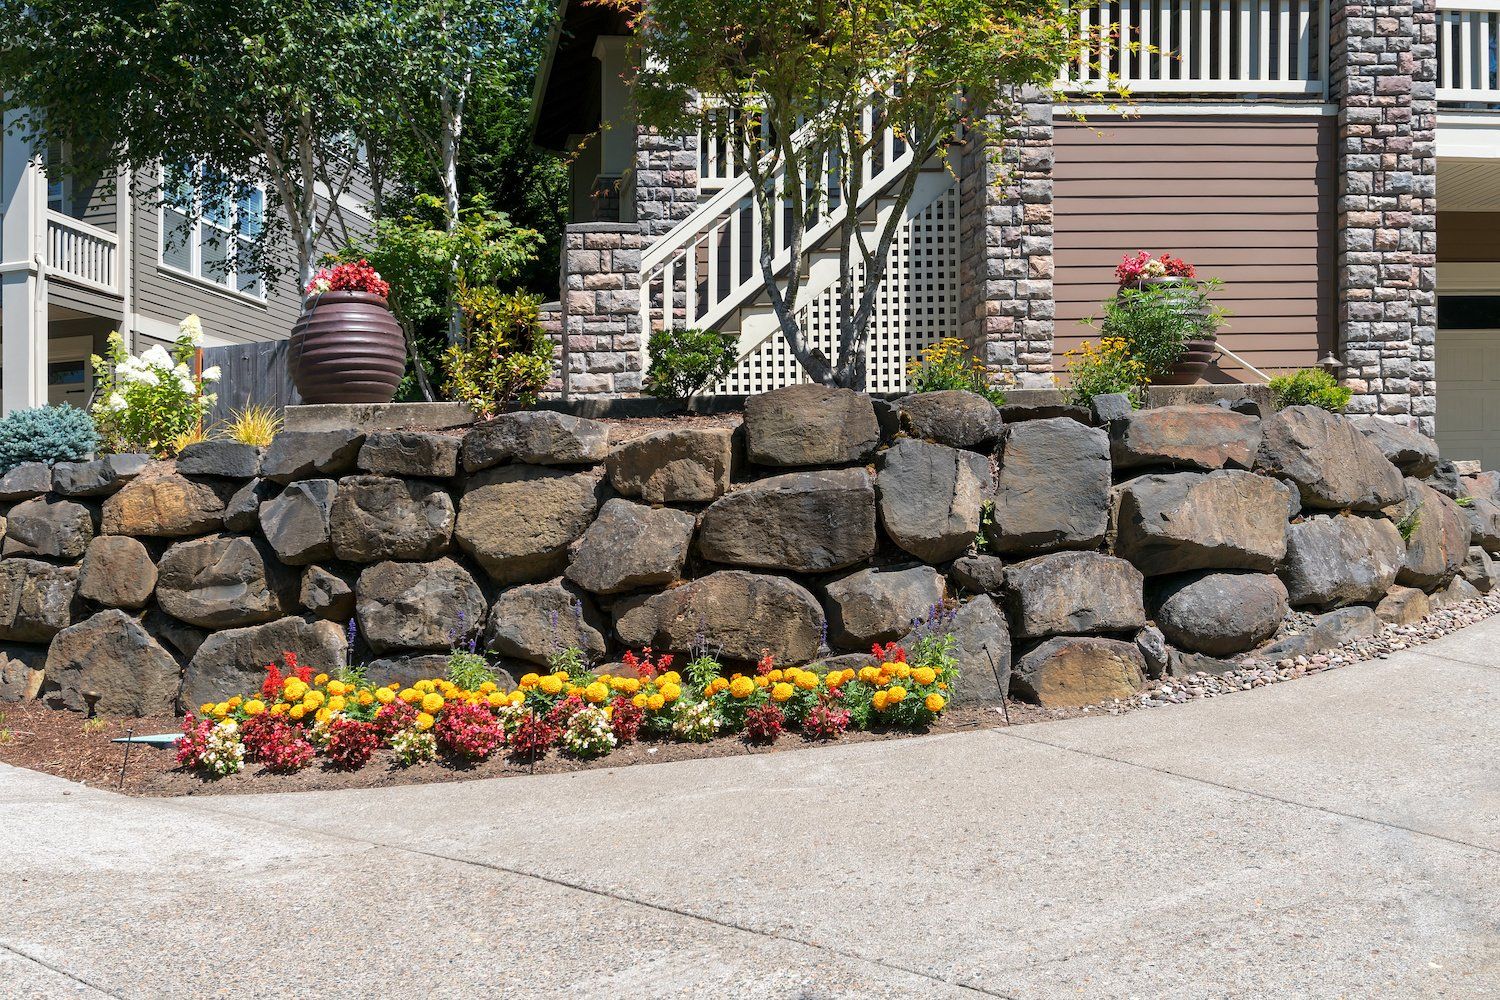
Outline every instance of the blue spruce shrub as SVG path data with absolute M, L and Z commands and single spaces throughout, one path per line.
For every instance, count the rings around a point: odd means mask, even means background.
M 0 473 L 7 472 L 24 462 L 35 461 L 48 462 L 83 460 L 89 458 L 98 446 L 98 437 L 93 419 L 85 410 L 67 405 L 57 405 L 15 411 L 0 420 Z

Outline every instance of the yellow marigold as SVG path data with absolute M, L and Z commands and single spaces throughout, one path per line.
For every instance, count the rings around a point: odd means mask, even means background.
M 270 707 L 269 714 L 273 716 L 279 716 L 287 713 L 288 707 L 285 703 L 276 703 Z
M 200 714 L 204 715 L 208 715 L 212 713 L 216 704 L 212 702 L 202 703 L 200 707 Z
M 780 669 L 773 669 L 766 675 L 771 682 L 774 683 L 783 681 L 786 673 Z
M 716 694 L 728 689 L 731 685 L 731 681 L 721 676 L 714 679 L 711 683 L 711 693 Z
M 318 710 L 315 715 L 315 720 L 320 723 L 326 723 L 332 718 L 334 713 L 329 708 L 325 707 Z
M 755 688 L 754 682 L 747 677 L 741 676 L 737 676 L 729 685 L 728 690 L 732 697 L 739 699 L 743 699 L 748 697 L 754 692 Z
M 431 679 L 423 679 L 414 683 L 413 687 L 420 692 L 424 694 L 434 691 L 435 685 Z
M 911 667 L 905 663 L 899 663 L 894 665 L 893 672 L 898 678 L 905 679 L 911 675 Z
M 486 697 L 487 704 L 493 708 L 499 708 L 507 704 L 507 699 L 505 695 L 497 691 L 491 691 Z
M 873 707 L 878 711 L 884 711 L 888 703 L 888 693 L 883 690 L 875 692 L 872 698 Z
M 213 706 L 211 714 L 216 718 L 221 720 L 226 717 L 229 711 L 229 706 L 225 703 L 218 703 Z
M 935 713 L 942 711 L 946 704 L 945 700 L 940 694 L 932 693 L 927 696 L 924 703 L 928 711 Z
M 643 709 L 647 707 L 648 697 L 644 694 L 636 694 L 632 699 L 632 704 L 637 708 Z
M 494 692 L 498 689 L 498 685 L 493 681 L 485 681 L 479 686 L 478 691 L 483 694 L 487 695 Z
M 818 688 L 819 680 L 817 675 L 809 671 L 800 671 L 794 682 L 797 687 L 806 690 L 812 690 Z
M 421 706 L 422 710 L 428 713 L 435 713 L 441 710 L 445 703 L 445 700 L 442 695 L 433 692 L 425 695 L 421 701 Z
M 283 697 L 290 702 L 300 702 L 308 690 L 308 686 L 298 678 L 293 678 L 286 681 L 283 687 Z
M 665 698 L 660 694 L 652 694 L 646 698 L 646 707 L 652 711 L 657 711 L 663 708 L 665 704 Z
M 243 707 L 246 714 L 252 716 L 258 716 L 264 713 L 266 709 L 264 702 L 258 699 L 252 699 L 245 702 Z
M 921 666 L 912 671 L 912 678 L 918 685 L 929 685 L 935 682 L 936 678 L 936 672 L 933 668 L 926 666 Z
M 584 697 L 588 702 L 596 704 L 605 701 L 609 695 L 609 690 L 606 684 L 596 681 L 587 685 L 584 689 Z
M 565 693 L 566 696 L 581 695 L 584 689 L 578 685 L 568 684 Z
M 347 693 L 349 689 L 344 682 L 337 680 L 333 680 L 328 683 L 327 688 L 329 694 L 334 696 L 343 695 Z
M 833 671 L 825 676 L 824 682 L 830 690 L 836 689 L 845 683 L 845 677 L 843 671 Z
M 888 689 L 888 701 L 898 703 L 906 698 L 907 693 L 906 689 L 898 684 Z
M 401 701 L 411 704 L 420 701 L 422 693 L 413 687 L 402 690 L 399 695 Z
M 307 693 L 304 697 L 304 702 L 311 702 L 314 708 L 322 706 L 328 700 L 322 691 L 312 690 Z
M 753 679 L 757 687 L 762 688 L 768 687 L 770 684 L 769 678 L 765 676 L 758 676 Z
M 539 687 L 544 694 L 551 695 L 559 694 L 562 690 L 562 681 L 554 675 L 548 675 L 540 678 Z
M 518 682 L 519 686 L 523 688 L 530 688 L 536 686 L 540 679 L 539 675 L 534 672 L 530 672 L 523 675 Z
M 356 700 L 360 706 L 368 706 L 375 702 L 375 696 L 368 690 L 361 690 L 358 694 Z
M 629 693 L 633 694 L 639 692 L 641 685 L 639 678 L 624 678 L 624 689 Z
M 329 675 L 325 673 L 320 673 L 315 676 L 314 681 L 315 685 L 320 686 L 326 685 L 329 680 Z
M 306 713 L 306 707 L 300 704 L 292 705 L 287 714 L 294 720 L 302 720 Z
M 555 671 L 553 675 L 561 682 L 567 682 L 570 678 L 569 672 L 560 670 L 559 671 Z
M 524 699 L 524 693 L 519 690 L 510 693 L 508 697 L 511 704 L 514 705 L 519 705 L 523 703 Z
M 667 671 L 658 678 L 659 683 L 681 684 L 681 676 L 676 670 L 672 671 Z
M 680 698 L 681 694 L 681 688 L 679 684 L 673 682 L 669 682 L 660 686 L 661 695 L 666 702 L 674 702 Z
M 771 689 L 771 696 L 774 701 L 779 702 L 784 702 L 791 698 L 794 693 L 794 687 L 790 684 L 783 681 L 775 683 Z
M 876 683 L 880 673 L 879 669 L 872 665 L 860 669 L 857 676 L 862 681 L 868 683 Z
M 342 696 L 336 695 L 329 699 L 327 705 L 328 710 L 332 712 L 342 712 L 346 706 L 346 699 Z
M 238 707 L 242 704 L 242 700 L 241 696 L 235 695 L 228 699 L 227 704 L 230 709 Z
M 426 712 L 418 712 L 415 722 L 416 728 L 420 731 L 426 731 L 432 728 L 435 720 L 433 716 Z

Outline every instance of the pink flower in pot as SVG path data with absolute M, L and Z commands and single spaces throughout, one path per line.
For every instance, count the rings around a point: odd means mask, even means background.
M 293 326 L 287 362 L 293 382 L 305 403 L 388 403 L 393 398 L 405 369 L 406 356 L 404 332 L 386 302 L 391 287 L 365 259 L 320 269 L 307 285 L 303 311 Z

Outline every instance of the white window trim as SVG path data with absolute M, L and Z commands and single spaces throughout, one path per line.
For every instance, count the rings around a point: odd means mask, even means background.
M 214 280 L 203 273 L 201 252 L 202 248 L 201 226 L 208 225 L 226 234 L 229 244 L 237 240 L 238 214 L 238 201 L 233 204 L 231 221 L 227 229 L 205 219 L 202 215 L 201 204 L 195 206 L 194 221 L 187 241 L 191 268 L 187 270 L 165 261 L 165 253 L 168 237 L 168 225 L 165 219 L 167 207 L 165 199 L 161 197 L 157 209 L 158 235 L 158 266 L 161 271 L 236 299 L 264 306 L 267 301 L 268 283 L 263 275 L 259 276 L 260 293 L 241 290 L 238 286 L 238 268 L 230 267 L 230 283 L 226 284 Z M 164 163 L 159 169 L 159 180 L 164 194 L 167 186 L 166 167 Z M 257 184 L 252 186 L 260 191 L 263 211 L 266 197 L 264 185 Z M 199 199 L 199 185 L 193 187 L 195 202 Z

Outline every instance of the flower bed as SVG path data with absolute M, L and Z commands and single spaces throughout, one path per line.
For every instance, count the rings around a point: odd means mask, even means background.
M 905 647 L 896 643 L 873 646 L 871 663 L 860 668 L 778 667 L 768 653 L 751 672 L 728 672 L 712 654 L 696 655 L 679 671 L 671 655 L 627 653 L 619 672 L 589 672 L 576 649 L 555 655 L 550 672 L 525 674 L 511 691 L 489 678 L 467 688 L 446 677 L 382 685 L 370 684 L 357 669 L 333 676 L 299 663 L 292 652 L 268 667 L 259 690 L 205 705 L 187 716 L 177 750 L 177 763 L 209 778 L 226 777 L 256 762 L 272 773 L 291 774 L 321 758 L 332 768 L 354 771 L 366 765 L 379 750 L 389 750 L 403 768 L 443 761 L 456 766 L 484 761 L 501 752 L 530 763 L 554 751 L 581 760 L 600 758 L 637 739 L 703 743 L 719 735 L 741 734 L 752 743 L 769 744 L 791 730 L 810 740 L 835 740 L 850 728 L 923 731 L 946 710 L 957 675 L 953 636 L 943 629 L 951 615 L 937 608 Z

